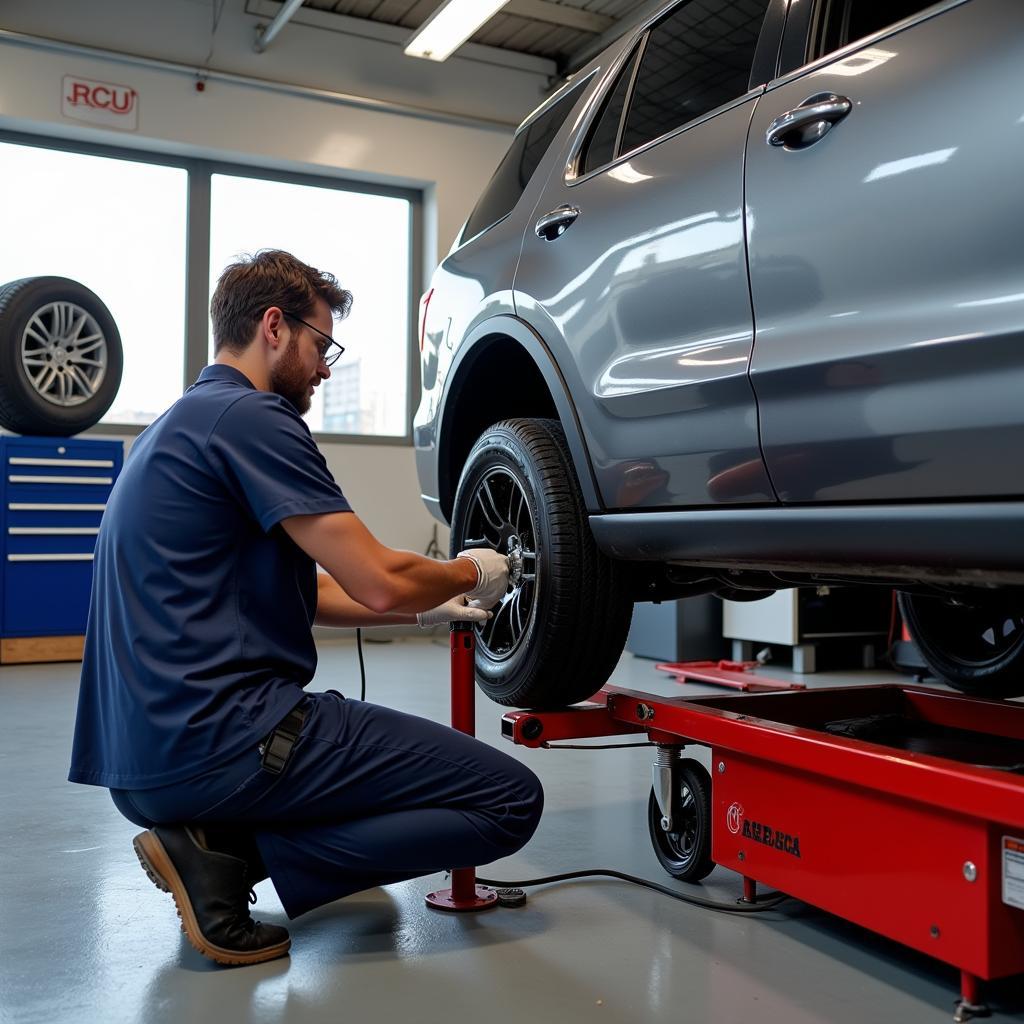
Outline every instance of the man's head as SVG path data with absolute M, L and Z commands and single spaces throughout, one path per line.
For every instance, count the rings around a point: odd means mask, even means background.
M 343 319 L 351 309 L 352 297 L 331 274 L 319 271 L 281 250 L 263 250 L 252 256 L 244 256 L 222 272 L 211 301 L 215 358 L 238 365 L 253 378 L 256 385 L 283 395 L 302 413 L 308 411 L 314 387 L 331 375 L 326 363 L 334 318 Z

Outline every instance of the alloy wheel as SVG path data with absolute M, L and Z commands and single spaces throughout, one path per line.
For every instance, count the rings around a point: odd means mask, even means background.
M 79 405 L 93 398 L 102 384 L 107 368 L 107 347 L 105 335 L 96 320 L 89 312 L 73 302 L 59 301 L 43 305 L 29 319 L 22 334 L 21 360 L 24 371 L 34 390 L 41 398 L 57 406 L 68 407 Z
M 516 476 L 502 468 L 492 468 L 479 482 L 471 498 L 463 547 L 489 547 L 507 554 L 515 554 L 522 559 L 522 575 L 513 581 L 490 620 L 477 626 L 477 641 L 492 660 L 499 661 L 511 657 L 529 634 L 536 610 L 537 565 L 536 546 L 536 526 L 525 490 Z

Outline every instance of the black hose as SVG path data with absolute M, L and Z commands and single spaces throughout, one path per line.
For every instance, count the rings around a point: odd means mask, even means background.
M 361 679 L 361 695 L 360 700 L 365 703 L 366 697 L 366 678 L 363 657 L 361 629 L 357 627 L 356 631 L 357 647 Z
M 646 879 L 609 869 L 589 869 L 518 881 L 507 881 L 479 878 L 475 879 L 478 884 L 501 889 L 522 888 L 585 877 L 608 877 L 633 883 L 655 891 L 667 896 L 707 909 L 728 913 L 744 914 L 765 912 L 773 909 L 790 897 L 784 893 L 770 892 L 757 897 L 754 902 L 724 903 L 682 893 Z

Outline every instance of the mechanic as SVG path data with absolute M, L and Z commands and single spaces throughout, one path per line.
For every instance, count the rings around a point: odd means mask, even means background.
M 331 335 L 334 317 L 347 316 L 352 299 L 331 274 L 316 271 L 286 252 L 265 250 L 225 268 L 210 302 L 216 358 L 177 402 L 138 437 L 110 497 L 99 533 L 69 780 L 109 788 L 117 809 L 145 831 L 134 838 L 135 852 L 156 886 L 173 894 L 187 937 L 200 952 L 221 964 L 256 963 L 284 955 L 291 945 L 286 928 L 254 921 L 249 912 L 252 885 L 270 876 L 289 918 L 361 890 L 447 869 L 485 864 L 521 849 L 537 827 L 544 797 L 537 777 L 516 760 L 470 737 L 427 720 L 345 697 L 336 691 L 304 693 L 318 660 L 310 627 L 483 621 L 508 588 L 508 559 L 491 549 L 473 549 L 444 562 L 382 546 L 350 508 L 302 418 L 340 348 Z

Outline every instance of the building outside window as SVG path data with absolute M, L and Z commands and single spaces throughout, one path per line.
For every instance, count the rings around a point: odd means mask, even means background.
M 334 335 L 347 349 L 314 396 L 314 403 L 306 419 L 312 430 L 348 434 L 404 437 L 408 430 L 408 373 L 410 317 L 410 235 L 411 203 L 408 199 L 257 178 L 214 174 L 211 179 L 211 294 L 218 275 L 236 256 L 263 248 L 283 248 L 316 268 L 334 273 L 354 297 L 351 315 L 335 327 Z

